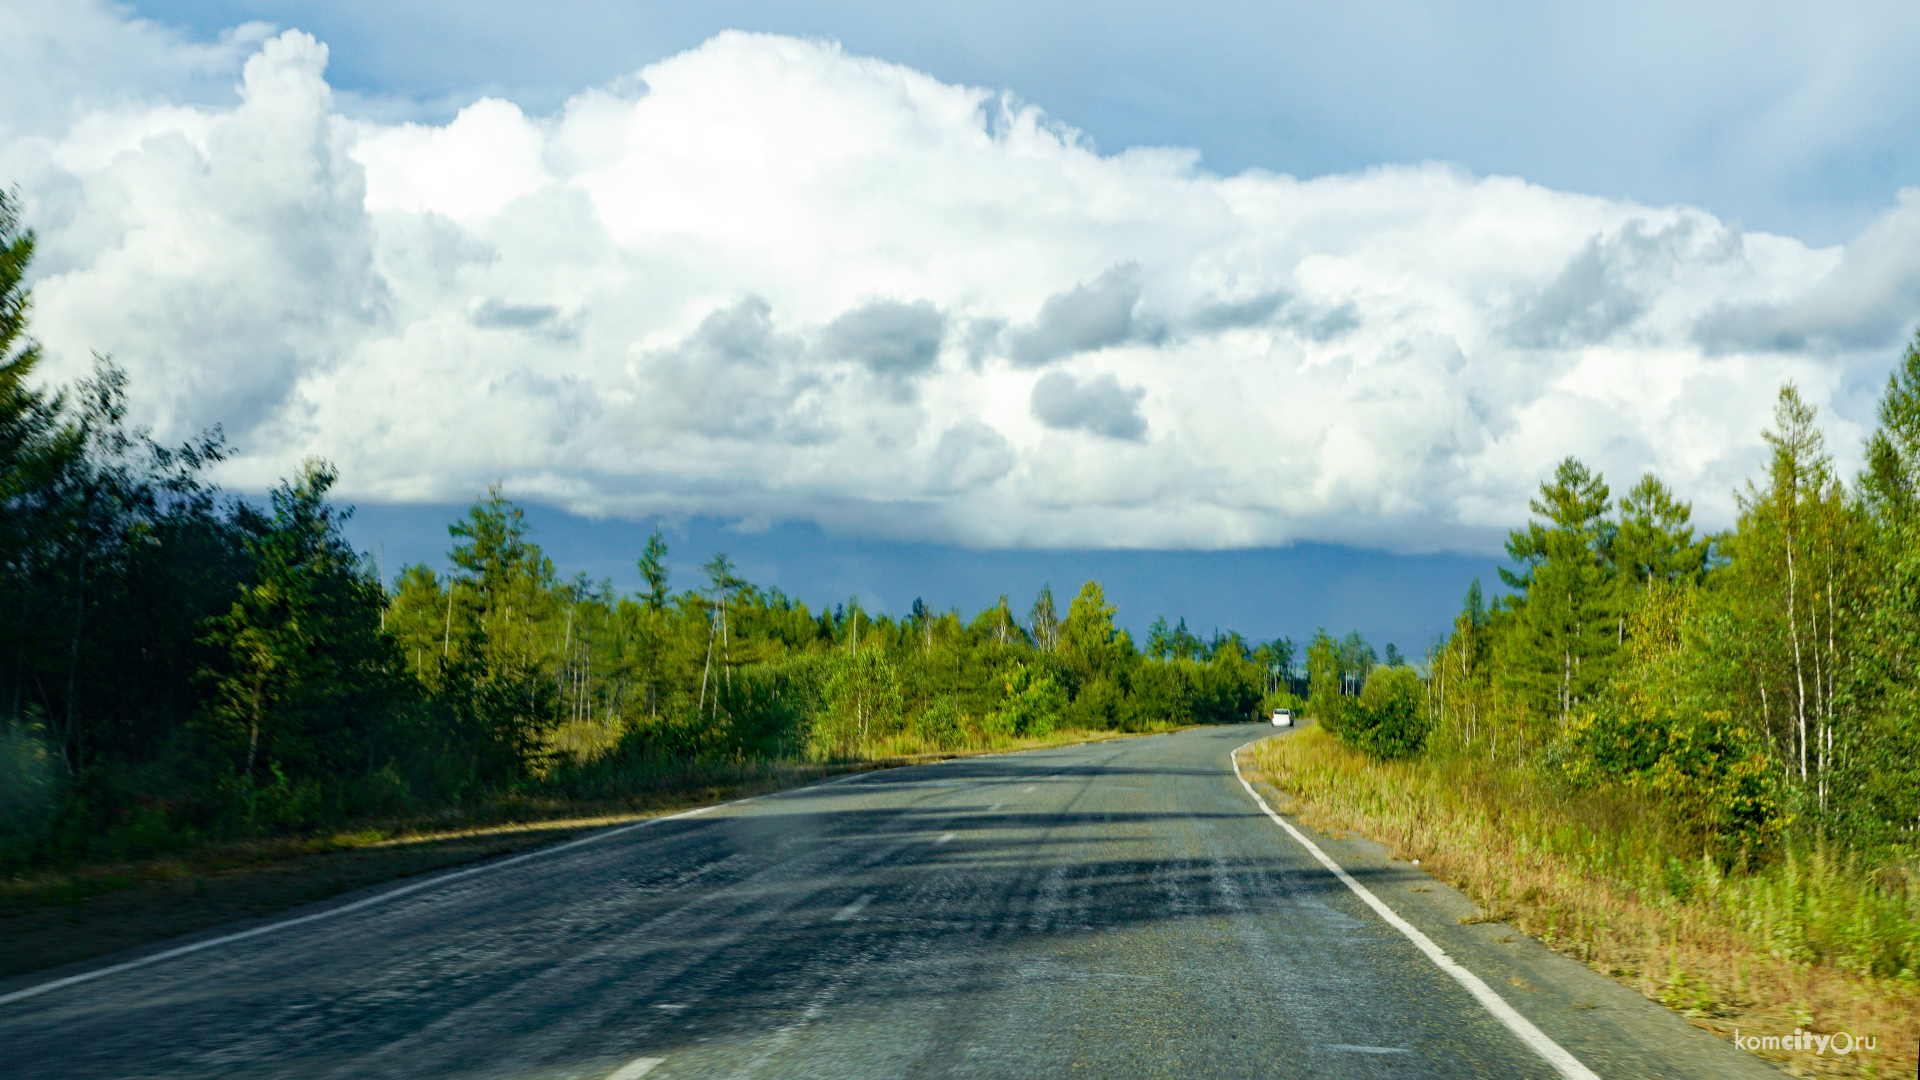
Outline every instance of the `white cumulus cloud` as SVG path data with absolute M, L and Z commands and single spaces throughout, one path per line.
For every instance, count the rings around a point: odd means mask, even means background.
M 1651 468 L 1723 523 L 1735 484 L 1754 470 L 1775 389 L 1789 377 L 1830 410 L 1835 445 L 1850 450 L 1920 299 L 1920 194 L 1910 193 L 1849 246 L 1823 249 L 1739 229 L 1695 208 L 1638 206 L 1430 164 L 1305 179 L 1259 172 L 1217 177 L 1176 148 L 1099 154 L 1071 129 L 1004 93 L 964 87 L 815 41 L 729 32 L 538 117 L 500 100 L 477 100 L 446 125 L 388 124 L 343 115 L 325 80 L 327 46 L 300 32 L 237 31 L 217 46 L 194 46 L 85 4 L 67 33 L 156 49 L 146 88 L 69 89 L 56 125 L 43 101 L 0 102 L 0 160 L 43 238 L 35 323 L 54 379 L 83 372 L 90 350 L 111 351 L 133 374 L 137 409 L 166 438 L 221 422 L 237 450 L 225 479 L 260 488 L 313 452 L 341 465 L 344 495 L 363 500 L 461 500 L 489 481 L 578 512 L 817 520 L 832 530 L 992 545 L 1219 547 L 1318 539 L 1398 549 L 1488 549 L 1557 458 L 1577 453 L 1623 487 Z M 179 88 L 226 57 L 243 68 L 230 99 Z

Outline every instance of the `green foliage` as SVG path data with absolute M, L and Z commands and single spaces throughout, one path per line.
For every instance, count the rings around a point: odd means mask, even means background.
M 1733 531 L 1697 538 L 1688 506 L 1653 476 L 1644 476 L 1609 515 L 1605 482 L 1571 459 L 1561 463 L 1533 506 L 1538 519 L 1508 544 L 1520 572 L 1502 572 L 1515 593 L 1487 607 L 1473 594 L 1450 634 L 1429 653 L 1429 706 L 1449 750 L 1519 767 L 1546 767 L 1559 784 L 1629 789 L 1658 809 L 1664 828 L 1719 861 L 1777 858 L 1798 844 L 1833 842 L 1862 851 L 1911 849 L 1920 827 L 1920 628 L 1920 344 L 1915 343 L 1890 377 L 1859 481 L 1851 487 L 1837 475 L 1813 406 L 1790 383 L 1779 390 L 1763 473 L 1737 493 L 1740 514 Z
M 1006 738 L 1023 736 L 1038 737 L 1050 734 L 1058 724 L 1067 704 L 1066 695 L 1050 674 L 1037 674 L 1028 664 L 1015 664 L 1003 676 L 1003 696 L 998 706 L 986 715 L 981 726 L 988 735 Z
M 1327 726 L 1328 730 L 1337 732 L 1345 710 L 1345 702 L 1342 696 L 1343 675 L 1338 645 L 1323 627 L 1316 631 L 1307 651 L 1309 694 L 1308 707 L 1314 718 Z
M 225 613 L 211 618 L 203 641 L 220 659 L 207 672 L 212 694 L 199 729 L 208 739 L 207 750 L 235 758 L 244 742 L 244 758 L 233 770 L 244 785 L 254 784 L 258 767 L 289 770 L 300 780 L 332 775 L 363 761 L 378 737 L 366 722 L 387 714 L 399 671 L 393 640 L 379 629 L 386 596 L 339 533 L 341 519 L 324 500 L 337 475 L 329 465 L 310 459 L 297 480 L 283 484 L 272 493 L 273 516 L 243 542 L 254 573 Z
M 1377 758 L 1392 760 L 1414 756 L 1423 750 L 1432 724 L 1423 707 L 1423 685 L 1417 673 L 1404 665 L 1376 668 L 1370 674 L 1360 695 L 1340 710 L 1338 721 L 1328 727 L 1342 742 Z
M 21 723 L 0 725 L 0 870 L 19 859 L 8 855 L 8 851 L 21 852 L 42 839 L 52 825 L 63 785 L 59 767 L 37 724 Z
M 922 739 L 936 746 L 959 746 L 966 735 L 965 718 L 958 706 L 951 698 L 941 697 L 933 700 L 914 718 L 914 730 Z
M 1605 517 L 1610 506 L 1609 490 L 1603 479 L 1571 456 L 1560 463 L 1529 508 L 1546 521 L 1535 521 L 1509 535 L 1507 553 L 1521 568 L 1517 573 L 1501 569 L 1502 580 L 1519 593 L 1511 629 L 1500 642 L 1509 659 L 1500 671 L 1507 690 L 1533 713 L 1566 722 L 1577 706 L 1594 698 L 1606 684 L 1619 631 L 1612 569 L 1606 557 L 1614 531 Z
M 853 757 L 870 742 L 898 730 L 902 722 L 903 702 L 897 671 L 881 650 L 872 648 L 862 652 L 831 658 L 822 690 L 822 709 L 814 720 L 810 744 L 815 755 L 822 758 Z
M 1103 589 L 1097 581 L 1087 581 L 1071 604 L 1068 617 L 1059 627 L 1059 649 L 1086 679 L 1111 678 L 1122 661 L 1124 653 L 1132 651 L 1130 641 L 1122 648 L 1113 620 L 1118 609 L 1106 601 Z
M 1646 793 L 1665 809 L 1671 826 L 1723 861 L 1763 855 L 1781 840 L 1792 817 L 1786 812 L 1782 773 L 1757 732 L 1725 710 L 1702 707 L 1703 696 L 1689 680 L 1686 646 L 1700 638 L 1697 592 L 1690 587 L 1655 590 L 1634 614 L 1635 646 L 1632 665 L 1604 702 L 1570 724 L 1560 754 L 1561 769 L 1578 784 L 1614 782 Z

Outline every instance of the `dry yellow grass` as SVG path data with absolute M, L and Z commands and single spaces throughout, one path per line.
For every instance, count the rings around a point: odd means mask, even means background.
M 1315 727 L 1263 743 L 1248 756 L 1258 774 L 1294 800 L 1291 809 L 1319 829 L 1351 829 L 1381 842 L 1466 892 L 1491 918 L 1513 922 L 1554 949 L 1587 963 L 1718 1033 L 1788 1035 L 1799 1029 L 1873 1037 L 1879 1046 L 1842 1056 L 1798 1050 L 1762 1053 L 1795 1072 L 1853 1076 L 1913 1076 L 1920 1056 L 1920 983 L 1912 961 L 1920 940 L 1920 882 L 1912 866 L 1865 867 L 1818 851 L 1803 852 L 1750 873 L 1721 874 L 1708 859 L 1683 859 L 1661 835 L 1649 808 L 1619 793 L 1557 791 L 1531 770 L 1456 757 L 1383 764 L 1352 751 Z

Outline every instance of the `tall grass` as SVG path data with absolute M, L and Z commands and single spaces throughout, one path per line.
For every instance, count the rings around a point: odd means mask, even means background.
M 1415 761 L 1380 762 L 1348 749 L 1316 727 L 1258 745 L 1251 758 L 1261 776 L 1298 802 L 1295 810 L 1318 826 L 1358 830 L 1412 858 L 1469 894 L 1483 909 L 1716 1030 L 1789 1034 L 1796 1027 L 1877 1037 L 1879 1049 L 1842 1058 L 1782 1053 L 1797 1066 L 1861 1075 L 1913 1075 L 1920 1048 L 1920 866 L 1910 853 L 1840 853 L 1818 844 L 1788 848 L 1762 861 L 1727 868 L 1663 829 L 1661 813 L 1629 791 L 1569 789 L 1541 768 L 1443 748 Z

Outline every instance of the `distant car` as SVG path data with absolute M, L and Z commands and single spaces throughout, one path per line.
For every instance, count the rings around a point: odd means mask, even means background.
M 1287 727 L 1293 725 L 1293 715 L 1290 709 L 1276 709 L 1272 714 L 1271 721 L 1274 726 Z

